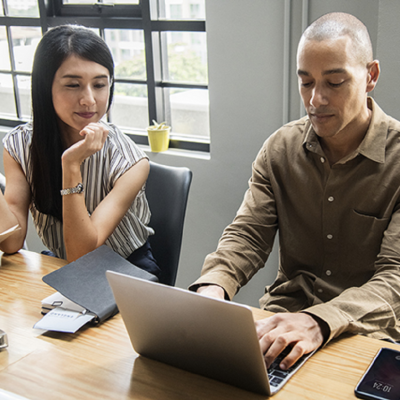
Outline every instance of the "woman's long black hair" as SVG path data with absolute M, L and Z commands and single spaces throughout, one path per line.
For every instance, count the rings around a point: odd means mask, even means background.
M 41 213 L 51 215 L 62 221 L 62 201 L 60 193 L 62 186 L 62 171 L 61 158 L 63 151 L 62 140 L 52 99 L 52 87 L 55 73 L 68 56 L 74 55 L 99 64 L 108 69 L 111 81 L 108 109 L 112 103 L 114 84 L 114 65 L 111 53 L 105 42 L 91 30 L 82 26 L 64 25 L 53 28 L 43 36 L 36 50 L 32 72 L 32 94 L 33 132 L 31 148 L 32 182 L 32 193 L 34 204 Z

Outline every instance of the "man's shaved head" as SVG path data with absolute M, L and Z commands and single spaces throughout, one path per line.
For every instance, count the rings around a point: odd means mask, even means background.
M 354 50 L 354 54 L 360 62 L 361 64 L 365 66 L 373 60 L 373 54 L 371 40 L 366 26 L 358 19 L 352 15 L 345 13 L 335 12 L 324 15 L 312 23 L 304 32 L 299 43 L 299 48 L 307 40 L 321 41 L 335 39 L 344 36 L 350 37 Z

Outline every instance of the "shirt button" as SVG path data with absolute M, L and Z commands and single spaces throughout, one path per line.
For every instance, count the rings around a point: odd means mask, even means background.
M 335 201 L 334 200 L 334 198 L 335 197 L 332 196 L 328 197 L 328 201 L 331 202 Z
M 327 237 L 328 239 L 332 239 L 333 237 L 333 235 L 332 234 L 328 234 Z
M 316 290 L 319 292 L 317 293 L 322 293 L 324 291 L 321 289 Z
M 321 157 L 320 159 L 321 163 L 324 163 L 325 161 L 324 157 Z
M 332 272 L 329 270 L 327 270 L 326 273 L 327 276 L 330 276 Z

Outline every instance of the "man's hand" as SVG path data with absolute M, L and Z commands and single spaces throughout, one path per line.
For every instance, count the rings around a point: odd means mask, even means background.
M 282 361 L 280 365 L 281 369 L 285 370 L 289 368 L 304 354 L 306 354 L 316 349 L 322 345 L 324 338 L 321 327 L 313 317 L 305 313 L 278 313 L 270 317 L 255 322 L 260 345 L 268 368 L 279 354 L 289 345 L 292 345 L 292 350 Z
M 224 300 L 225 298 L 225 292 L 223 288 L 217 285 L 203 285 L 205 286 L 201 286 L 197 289 L 197 293 L 210 297 Z

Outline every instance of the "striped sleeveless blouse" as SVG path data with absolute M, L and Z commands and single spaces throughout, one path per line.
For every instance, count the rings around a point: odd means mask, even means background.
M 90 216 L 97 206 L 113 188 L 118 178 L 140 160 L 147 157 L 143 151 L 130 139 L 119 130 L 115 125 L 103 123 L 107 126 L 110 132 L 102 149 L 85 160 L 81 166 L 82 182 L 84 189 L 86 206 Z M 145 184 L 121 221 L 114 231 L 105 243 L 115 251 L 125 258 L 145 243 L 149 235 L 155 234 L 153 229 L 147 226 L 151 215 L 145 193 Z M 30 148 L 32 137 L 32 127 L 31 123 L 19 126 L 10 131 L 3 139 L 3 145 L 8 152 L 20 165 L 29 183 L 32 187 L 32 174 L 30 158 Z M 32 201 L 30 208 L 36 230 L 44 245 L 59 257 L 65 259 L 66 255 L 63 237 L 62 222 L 56 218 L 39 212 Z

